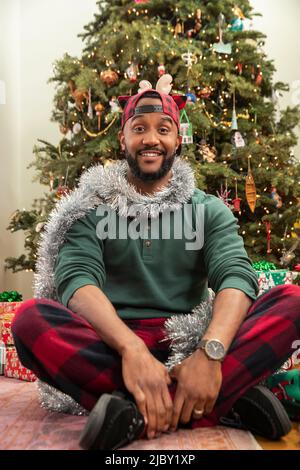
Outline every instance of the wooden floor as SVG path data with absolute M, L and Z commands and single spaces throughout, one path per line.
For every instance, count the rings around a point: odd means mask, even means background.
M 266 439 L 256 436 L 255 437 L 260 446 L 265 450 L 300 450 L 300 440 L 299 423 L 293 423 L 293 428 L 290 433 L 279 441 L 270 441 Z

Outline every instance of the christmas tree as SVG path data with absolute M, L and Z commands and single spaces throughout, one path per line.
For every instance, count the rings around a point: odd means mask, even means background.
M 59 199 L 75 188 L 83 171 L 92 165 L 98 164 L 107 165 L 121 158 L 117 135 L 120 128 L 120 109 L 116 96 L 137 93 L 140 80 L 149 80 L 154 87 L 160 75 L 167 73 L 173 76 L 173 92 L 188 95 L 188 104 L 182 113 L 183 157 L 190 162 L 195 171 L 197 186 L 207 192 L 219 196 L 235 212 L 248 253 L 253 261 L 265 260 L 284 266 L 292 265 L 299 254 L 298 237 L 300 166 L 291 151 L 298 141 L 294 131 L 300 120 L 299 108 L 278 109 L 278 96 L 289 88 L 284 83 L 273 83 L 274 61 L 268 60 L 263 50 L 265 35 L 253 29 L 252 20 L 255 14 L 248 0 L 220 0 L 216 1 L 168 0 L 112 0 L 111 2 L 97 1 L 98 12 L 82 34 L 84 49 L 80 58 L 66 55 L 55 63 L 54 76 L 49 80 L 57 84 L 52 120 L 57 122 L 63 137 L 57 147 L 44 140 L 39 140 L 34 149 L 35 158 L 32 165 L 37 171 L 37 180 L 47 188 L 43 198 L 35 200 L 30 210 L 16 211 L 12 217 L 8 229 L 12 231 L 25 230 L 25 253 L 18 258 L 7 258 L 7 267 L 15 272 L 35 269 L 37 243 L 49 214 Z

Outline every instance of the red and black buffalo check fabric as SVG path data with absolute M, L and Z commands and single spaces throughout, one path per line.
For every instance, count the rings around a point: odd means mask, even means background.
M 15 344 L 21 361 L 26 367 L 30 369 L 42 380 L 70 395 L 87 410 L 91 410 L 101 394 L 124 388 L 122 377 L 120 356 L 102 341 L 89 324 L 83 319 L 59 303 L 46 299 L 32 299 L 23 303 L 17 312 L 12 327 Z M 217 425 L 220 417 L 227 415 L 236 400 L 249 388 L 260 382 L 281 366 L 293 352 L 293 342 L 300 338 L 300 286 L 284 285 L 274 288 L 257 299 L 250 309 L 246 318 L 239 330 L 222 365 L 223 381 L 221 391 L 213 412 L 202 419 L 192 423 L 192 427 Z M 125 322 L 145 343 L 156 358 L 162 362 L 166 362 L 169 352 L 168 342 L 162 342 L 165 318 L 158 319 L 130 320 Z M 173 397 L 176 384 L 169 388 Z

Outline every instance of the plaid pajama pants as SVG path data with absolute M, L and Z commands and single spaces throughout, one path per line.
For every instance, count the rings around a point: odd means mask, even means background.
M 12 325 L 14 340 L 21 362 L 42 380 L 71 396 L 87 410 L 91 410 L 102 393 L 110 393 L 115 390 L 124 388 L 120 356 L 100 339 L 88 322 L 57 302 L 46 299 L 32 299 L 23 303 L 17 312 Z M 295 351 L 292 343 L 300 338 L 300 287 L 292 285 L 277 286 L 259 297 L 251 307 L 232 344 L 222 365 L 223 382 L 219 396 L 212 413 L 200 420 L 192 421 L 192 427 L 217 425 L 220 417 L 227 415 L 235 401 L 249 388 L 260 382 L 281 366 Z M 125 322 L 145 343 L 154 356 L 162 362 L 166 361 L 169 351 L 167 342 L 162 342 L 165 318 L 157 319 L 129 320 Z M 170 393 L 174 396 L 176 384 L 171 384 Z

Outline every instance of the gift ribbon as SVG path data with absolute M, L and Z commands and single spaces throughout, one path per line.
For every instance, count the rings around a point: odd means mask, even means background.
M 255 270 L 260 271 L 265 271 L 276 270 L 277 268 L 274 264 L 266 261 L 259 261 L 261 262 L 256 262 L 252 264 L 252 266 Z
M 22 301 L 22 295 L 16 291 L 5 291 L 1 293 L 0 294 L 0 302 L 18 302 Z

